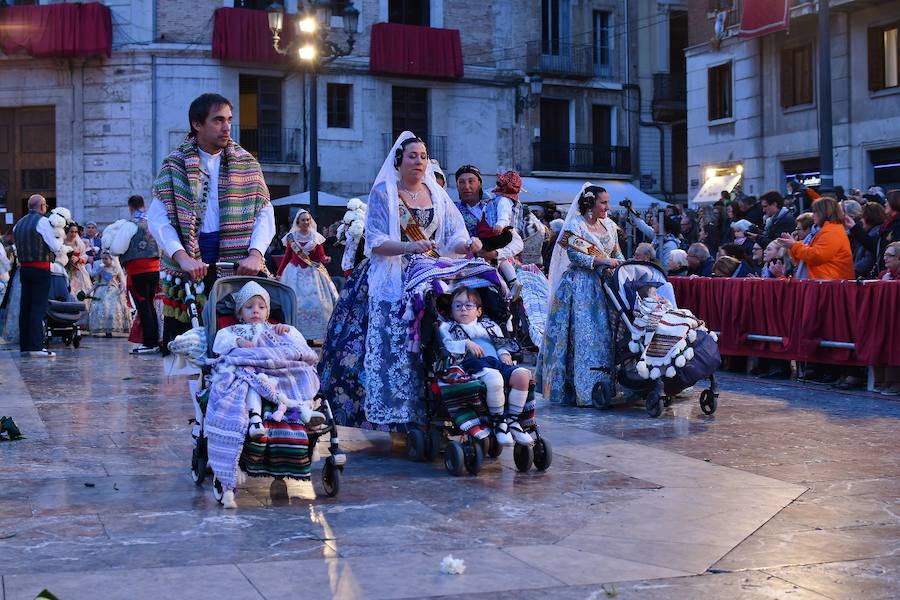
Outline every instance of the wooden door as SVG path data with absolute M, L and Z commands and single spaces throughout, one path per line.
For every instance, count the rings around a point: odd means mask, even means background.
M 33 194 L 40 194 L 47 198 L 50 208 L 55 207 L 56 193 L 55 149 L 55 113 L 53 107 L 28 107 L 0 110 L 0 208 L 5 208 L 16 220 L 27 212 L 27 198 Z M 0 229 L 8 231 L 5 214 L 0 223 Z

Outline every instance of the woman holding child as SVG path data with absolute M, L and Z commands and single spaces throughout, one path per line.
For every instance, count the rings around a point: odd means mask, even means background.
M 460 214 L 447 194 L 435 179 L 425 143 L 410 132 L 404 132 L 397 140 L 386 158 L 370 192 L 365 231 L 365 260 L 356 267 L 342 290 L 329 325 L 319 369 L 323 392 L 333 399 L 338 424 L 390 431 L 404 431 L 409 423 L 424 422 L 424 367 L 416 343 L 413 298 L 409 288 L 418 280 L 431 284 L 431 271 L 443 274 L 468 269 L 467 275 L 484 276 L 491 270 L 496 280 L 496 271 L 481 260 L 437 258 L 470 255 L 482 249 L 479 240 L 470 237 Z
M 572 204 L 554 249 L 550 269 L 551 302 L 543 346 L 536 371 L 537 385 L 545 398 L 553 402 L 593 407 L 592 392 L 596 383 L 603 383 L 606 398 L 613 398 L 614 392 L 610 372 L 613 367 L 612 350 L 614 338 L 600 275 L 601 269 L 617 267 L 624 258 L 618 246 L 617 227 L 608 215 L 609 195 L 604 188 L 586 183 Z

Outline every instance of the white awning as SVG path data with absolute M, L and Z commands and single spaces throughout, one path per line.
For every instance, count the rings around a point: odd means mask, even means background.
M 309 206 L 309 191 L 280 198 L 272 201 L 272 206 Z M 318 196 L 318 202 L 319 206 L 332 207 L 346 207 L 347 203 L 350 199 L 319 191 Z
M 690 207 L 695 207 L 714 203 L 720 199 L 722 190 L 731 192 L 741 179 L 741 175 L 737 174 L 730 175 L 721 175 L 708 178 L 694 198 L 690 202 Z
M 554 203 L 567 209 L 579 193 L 585 181 L 579 179 L 534 177 L 523 177 L 523 187 L 527 192 L 523 191 L 518 197 L 522 201 L 531 204 L 550 202 Z M 621 200 L 627 198 L 631 200 L 634 209 L 639 211 L 649 208 L 651 204 L 667 204 L 642 191 L 627 181 L 595 179 L 590 182 L 603 187 L 610 193 L 610 204 L 612 208 L 619 208 Z

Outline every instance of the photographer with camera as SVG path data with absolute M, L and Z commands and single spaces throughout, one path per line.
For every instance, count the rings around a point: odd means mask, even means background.
M 680 231 L 680 218 L 660 218 L 660 214 L 656 213 L 651 218 L 651 225 L 647 224 L 633 208 L 630 200 L 626 198 L 619 204 L 628 211 L 628 218 L 632 223 L 646 238 L 652 244 L 657 259 L 664 269 L 668 264 L 671 251 L 679 248 L 680 243 L 675 234 Z

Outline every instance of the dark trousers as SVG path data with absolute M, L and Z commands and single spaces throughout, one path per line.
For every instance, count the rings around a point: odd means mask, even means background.
M 19 271 L 21 290 L 20 310 L 19 317 L 20 350 L 24 352 L 41 350 L 44 346 L 44 330 L 43 323 L 48 304 L 51 279 L 51 270 L 31 267 L 22 267 Z
M 159 287 L 159 272 L 149 272 L 134 275 L 129 278 L 131 284 L 130 291 L 135 302 L 138 315 L 140 319 L 144 347 L 156 347 L 159 343 L 159 333 L 157 316 L 153 301 Z

